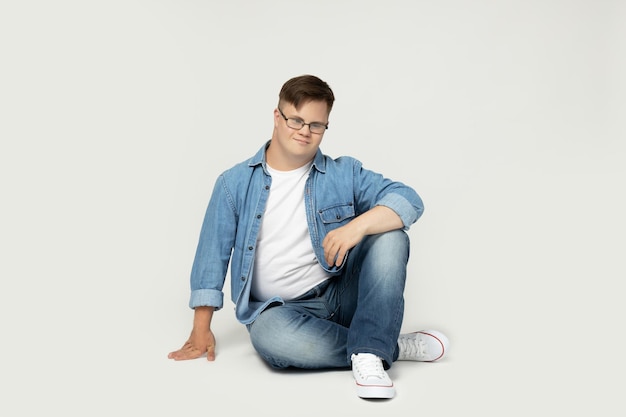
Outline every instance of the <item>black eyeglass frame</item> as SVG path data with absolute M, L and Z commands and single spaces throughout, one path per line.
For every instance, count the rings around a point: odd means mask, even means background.
M 302 119 L 296 118 L 289 118 L 285 116 L 285 115 L 279 107 L 277 108 L 280 114 L 286 122 L 287 126 L 292 129 L 299 130 L 303 128 L 308 125 L 311 133 L 320 134 L 324 133 L 324 131 L 328 129 L 328 124 L 329 123 L 325 124 L 318 122 L 305 123 Z M 319 132 L 314 132 L 311 128 L 312 125 L 316 125 L 325 128 Z M 290 120 L 293 124 L 295 121 L 298 125 L 302 125 L 299 128 L 293 127 L 289 125 Z

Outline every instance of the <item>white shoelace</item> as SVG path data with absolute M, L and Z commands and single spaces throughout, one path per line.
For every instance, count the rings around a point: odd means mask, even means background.
M 423 358 L 426 354 L 426 344 L 421 340 L 410 337 L 400 337 L 398 343 L 399 341 L 401 355 L 399 359 L 412 359 L 414 360 Z
M 356 369 L 359 374 L 363 379 L 367 379 L 371 377 L 379 379 L 385 379 L 385 371 L 382 364 L 382 361 L 374 355 L 370 356 L 369 355 L 359 354 L 361 355 L 356 355 L 354 361 L 355 361 L 354 365 Z

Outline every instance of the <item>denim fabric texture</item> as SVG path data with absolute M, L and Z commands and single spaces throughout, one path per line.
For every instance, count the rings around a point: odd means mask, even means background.
M 247 326 L 253 346 L 263 359 L 274 368 L 287 368 L 292 367 L 308 369 L 339 368 L 349 367 L 351 354 L 356 353 L 372 353 L 382 358 L 385 368 L 389 368 L 399 355 L 397 342 L 402 324 L 404 309 L 404 292 L 406 277 L 406 267 L 409 255 L 409 238 L 404 231 L 397 230 L 377 235 L 367 236 L 354 248 L 341 274 L 326 281 L 294 300 L 268 306 L 254 321 Z
M 231 274 L 231 299 L 235 304 L 236 319 L 243 324 L 251 324 L 267 306 L 283 305 L 284 301 L 279 297 L 261 301 L 251 300 L 250 291 L 257 237 L 271 186 L 272 179 L 266 168 L 265 151 L 269 144 L 269 140 L 253 157 L 223 172 L 216 180 L 202 226 L 190 277 L 191 291 L 189 307 L 212 306 L 217 310 L 223 307 L 223 288 L 229 265 Z M 361 162 L 351 157 L 341 157 L 334 159 L 317 150 L 305 188 L 305 203 L 311 240 L 317 258 L 324 269 L 336 276 L 343 276 L 342 268 L 350 262 L 344 262 L 341 267 L 329 267 L 324 258 L 322 242 L 327 233 L 350 222 L 353 218 L 378 205 L 387 206 L 399 214 L 406 230 L 423 214 L 423 203 L 418 194 L 411 188 L 399 182 L 390 180 L 377 173 L 363 168 Z M 351 251 L 346 257 L 351 258 Z

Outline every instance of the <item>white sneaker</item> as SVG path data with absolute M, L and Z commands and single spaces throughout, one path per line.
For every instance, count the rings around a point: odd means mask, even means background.
M 381 358 L 373 354 L 367 353 L 359 353 L 351 356 L 353 374 L 356 382 L 357 390 L 357 395 L 362 398 L 393 398 L 395 394 L 395 388 L 393 383 L 384 369 Z
M 448 338 L 440 332 L 433 330 L 423 330 L 417 332 L 405 334 L 401 334 L 398 340 L 399 350 L 400 350 L 398 360 L 406 360 L 432 362 L 441 359 L 447 353 L 449 346 Z

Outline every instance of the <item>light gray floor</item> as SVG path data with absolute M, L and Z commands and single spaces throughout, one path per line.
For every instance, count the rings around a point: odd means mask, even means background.
M 0 2 L 0 366 L 0 416 L 188 416 L 222 414 L 274 416 L 370 416 L 391 415 L 432 416 L 625 415 L 622 379 L 626 371 L 624 326 L 626 135 L 625 3 L 618 1 L 346 1 L 293 2 L 213 1 L 48 1 Z M 227 286 L 224 309 L 215 316 L 218 360 L 174 363 L 166 355 L 184 342 L 191 327 L 188 279 L 202 216 L 217 173 L 254 153 L 271 134 L 271 116 L 279 86 L 289 77 L 312 72 L 328 80 L 338 97 L 322 147 L 329 155 L 353 154 L 370 168 L 413 185 L 425 200 L 426 213 L 410 231 L 412 245 L 403 331 L 434 327 L 450 336 L 450 355 L 437 364 L 398 362 L 390 372 L 398 388 L 392 401 L 365 401 L 357 398 L 350 372 L 274 372 L 264 365 L 251 349 L 245 329 L 235 321 Z

